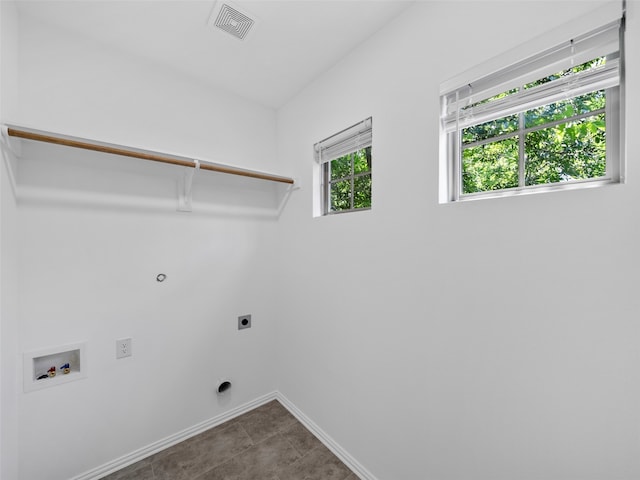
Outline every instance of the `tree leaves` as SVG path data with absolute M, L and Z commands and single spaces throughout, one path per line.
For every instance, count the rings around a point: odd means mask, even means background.
M 592 117 L 588 117 L 549 128 L 535 131 L 528 134 L 525 140 L 525 152 L 526 156 L 525 171 L 525 185 L 532 185 L 554 183 L 573 180 L 595 178 L 604 176 L 606 172 L 606 148 L 605 113 Z
M 329 163 L 329 203 L 328 208 L 330 212 L 346 211 L 371 207 L 371 188 L 372 182 L 371 167 L 372 159 L 370 146 L 334 160 Z
M 463 194 L 496 190 L 518 186 L 518 136 L 504 140 L 470 148 L 463 150 L 463 166 L 462 170 Z
M 546 184 L 602 177 L 606 174 L 606 122 L 605 115 L 606 95 L 603 89 L 532 109 L 525 112 L 466 128 L 462 132 L 462 194 L 468 194 L 524 186 Z M 524 170 L 524 185 L 520 185 L 519 176 L 520 163 Z M 524 151 L 520 151 L 519 139 L 524 136 Z M 521 115 L 524 130 L 518 129 Z M 491 138 L 499 136 L 500 140 L 491 142 Z M 594 111 L 592 116 L 583 116 Z M 587 68 L 583 65 L 575 68 Z

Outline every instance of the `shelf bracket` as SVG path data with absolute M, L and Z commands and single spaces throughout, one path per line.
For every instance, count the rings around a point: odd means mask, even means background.
M 2 151 L 1 154 L 6 166 L 7 174 L 14 198 L 17 198 L 17 186 L 16 177 L 17 159 L 21 157 L 22 151 L 20 142 L 11 139 L 8 133 L 8 128 L 3 125 L 1 131 L 2 141 L 0 147 Z
M 192 212 L 192 192 L 193 180 L 196 172 L 200 170 L 200 164 L 199 160 L 194 160 L 195 168 L 185 167 L 183 180 L 180 187 L 178 197 L 178 204 L 177 211 L 186 212 Z
M 290 197 L 293 192 L 300 189 L 299 183 L 295 182 L 289 185 L 288 185 L 286 189 L 278 207 L 276 218 L 277 217 L 278 219 L 281 215 L 288 202 Z
M 9 128 L 5 125 L 1 125 L 1 135 L 3 143 L 15 158 L 21 158 L 22 154 L 22 146 L 20 141 L 16 139 L 11 138 L 9 131 Z

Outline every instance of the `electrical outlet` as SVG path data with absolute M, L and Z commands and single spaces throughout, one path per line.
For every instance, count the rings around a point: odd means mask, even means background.
M 116 359 L 132 356 L 132 338 L 126 338 L 117 340 L 116 341 Z

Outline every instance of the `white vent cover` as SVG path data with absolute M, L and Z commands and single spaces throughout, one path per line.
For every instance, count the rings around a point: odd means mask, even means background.
M 215 6 L 209 20 L 209 23 L 235 37 L 241 40 L 245 40 L 247 36 L 255 25 L 256 21 L 249 16 L 246 12 L 241 12 L 236 6 L 232 6 L 231 2 L 218 1 Z

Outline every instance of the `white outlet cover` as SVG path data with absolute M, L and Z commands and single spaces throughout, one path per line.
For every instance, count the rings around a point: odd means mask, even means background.
M 118 359 L 128 357 L 132 355 L 132 338 L 124 338 L 116 340 L 116 358 Z

